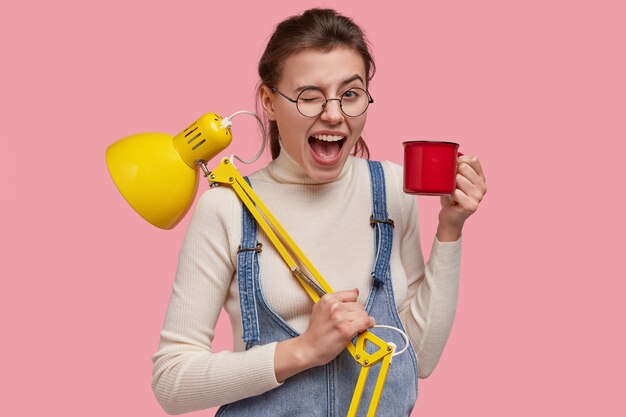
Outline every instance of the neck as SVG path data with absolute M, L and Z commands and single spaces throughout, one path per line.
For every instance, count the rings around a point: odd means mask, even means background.
M 269 173 L 274 179 L 280 183 L 313 184 L 323 184 L 337 181 L 346 176 L 348 172 L 352 169 L 352 156 L 349 157 L 343 167 L 339 176 L 329 181 L 322 181 L 311 178 L 306 172 L 283 148 L 278 157 L 269 164 L 267 168 Z

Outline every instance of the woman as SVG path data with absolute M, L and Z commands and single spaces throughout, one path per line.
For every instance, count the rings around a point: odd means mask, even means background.
M 346 415 L 360 367 L 343 348 L 355 335 L 380 323 L 405 330 L 411 342 L 407 352 L 394 357 L 380 403 L 379 415 L 409 415 L 417 397 L 417 377 L 427 377 L 438 362 L 453 323 L 459 278 L 461 233 L 465 220 L 475 211 L 487 188 L 479 161 L 471 156 L 459 157 L 456 192 L 443 199 L 436 236 L 428 263 L 424 264 L 420 245 L 416 199 L 402 192 L 402 167 L 389 163 L 373 163 L 350 154 L 359 152 L 369 156 L 362 137 L 368 106 L 374 101 L 367 90 L 375 67 L 362 31 L 353 21 L 331 10 L 313 9 L 283 21 L 276 28 L 259 63 L 260 86 L 258 96 L 269 125 L 273 162 L 249 178 L 253 188 L 336 292 L 325 295 L 314 305 L 263 233 L 259 231 L 233 191 L 223 186 L 206 191 L 198 202 L 184 242 L 158 351 L 154 356 L 153 389 L 162 407 L 169 413 L 175 414 L 227 404 L 218 411 L 219 416 Z M 211 353 L 215 325 L 222 307 L 229 313 L 234 335 L 234 352 Z M 374 329 L 375 334 L 402 347 L 405 343 L 398 333 L 384 329 Z M 371 393 L 375 373 L 369 377 L 365 395 Z

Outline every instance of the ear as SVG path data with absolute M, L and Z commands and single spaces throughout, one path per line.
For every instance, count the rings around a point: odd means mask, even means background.
M 262 85 L 259 92 L 260 101 L 264 111 L 270 121 L 275 121 L 275 113 L 273 99 L 274 101 L 275 96 L 274 94 L 267 85 Z

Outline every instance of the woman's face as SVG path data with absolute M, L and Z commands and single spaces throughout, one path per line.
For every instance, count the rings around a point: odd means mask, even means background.
M 353 147 L 362 133 L 366 120 L 366 112 L 356 117 L 347 117 L 340 109 L 339 101 L 330 100 L 321 114 L 315 117 L 306 117 L 301 114 L 294 103 L 274 92 L 267 86 L 262 86 L 261 91 L 261 102 L 268 117 L 277 122 L 281 140 L 281 152 L 286 151 L 306 172 L 313 179 L 324 182 L 331 181 L 339 175 Z M 338 47 L 327 52 L 307 49 L 289 57 L 285 62 L 282 77 L 275 88 L 294 100 L 305 87 L 316 87 L 323 91 L 327 99 L 340 98 L 347 89 L 358 87 L 366 90 L 366 78 L 364 62 L 361 56 L 352 48 Z

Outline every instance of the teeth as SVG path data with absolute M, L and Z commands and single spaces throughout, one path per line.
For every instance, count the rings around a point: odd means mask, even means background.
M 341 136 L 323 135 L 322 135 L 314 135 L 313 137 L 316 139 L 329 142 L 333 142 L 341 140 L 345 137 Z

